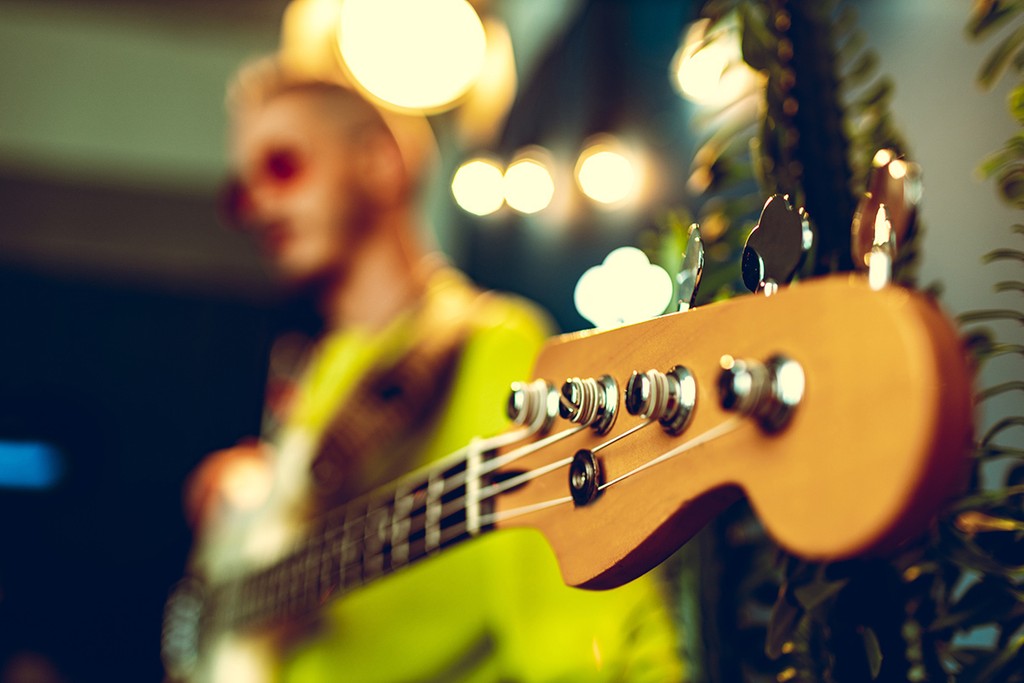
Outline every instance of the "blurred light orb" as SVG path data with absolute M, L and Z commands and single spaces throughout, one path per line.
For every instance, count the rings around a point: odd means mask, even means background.
M 631 160 L 611 143 L 603 141 L 590 145 L 583 151 L 576 166 L 576 180 L 582 192 L 587 196 L 598 203 L 611 206 L 622 203 L 632 195 L 638 186 L 638 173 Z
M 739 41 L 739 32 L 735 22 L 724 22 L 709 33 L 710 21 L 703 18 L 690 26 L 672 61 L 671 70 L 673 83 L 683 96 L 698 104 L 718 106 L 732 102 L 759 85 L 759 75 L 743 61 Z
M 466 0 L 343 0 L 338 31 L 338 43 L 342 60 L 354 79 L 371 94 L 385 103 L 407 110 L 438 111 L 456 102 L 474 84 L 483 66 L 486 44 L 485 32 L 479 16 Z
M 621 247 L 610 252 L 601 264 L 588 269 L 580 278 L 574 290 L 574 300 L 578 313 L 597 327 L 608 327 L 642 321 L 664 313 L 671 303 L 673 292 L 672 278 L 662 267 L 651 263 L 644 252 L 634 247 Z
M 510 164 L 504 175 L 504 197 L 509 206 L 524 214 L 536 213 L 548 207 L 554 195 L 554 183 L 551 172 L 546 164 L 538 158 L 528 156 L 519 159 Z
M 451 187 L 454 198 L 458 205 L 467 212 L 480 216 L 490 215 L 500 209 L 505 200 L 504 193 L 504 176 L 502 168 L 492 160 L 478 158 L 463 163 L 454 174 Z

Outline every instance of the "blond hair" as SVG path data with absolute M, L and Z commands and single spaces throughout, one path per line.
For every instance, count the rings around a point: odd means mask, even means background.
M 352 127 L 362 129 L 366 126 L 378 127 L 390 134 L 398 148 L 410 179 L 419 179 L 434 161 L 437 154 L 436 142 L 429 125 L 423 116 L 390 110 L 356 90 L 343 76 L 339 68 L 336 74 L 314 74 L 291 66 L 276 53 L 243 64 L 229 83 L 225 100 L 229 115 L 236 121 L 247 112 L 257 109 L 276 97 L 295 91 L 319 92 L 330 96 L 345 107 Z

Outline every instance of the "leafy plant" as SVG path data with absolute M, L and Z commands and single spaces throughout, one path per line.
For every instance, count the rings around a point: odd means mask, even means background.
M 724 664 L 705 673 L 706 680 L 789 681 L 1024 681 L 1024 451 L 998 443 L 1000 435 L 1024 424 L 1024 415 L 999 419 L 978 441 L 969 490 L 942 514 L 926 537 L 891 558 L 817 565 L 800 561 L 774 548 L 744 511 L 732 511 L 699 545 L 718 560 L 704 560 L 703 574 L 720 609 L 706 618 L 707 646 Z M 737 26 L 744 61 L 763 75 L 762 106 L 744 118 L 735 116 L 735 102 L 698 120 L 709 133 L 695 159 L 693 173 L 709 196 L 700 220 L 717 214 L 728 228 L 712 236 L 735 255 L 760 202 L 752 197 L 784 192 L 808 209 L 819 239 L 809 270 L 816 273 L 850 269 L 850 224 L 874 152 L 882 147 L 908 152 L 888 113 L 892 82 L 877 75 L 877 58 L 865 48 L 851 8 L 836 1 L 798 0 L 710 0 L 703 5 L 709 34 L 731 23 Z M 976 3 L 967 31 L 981 39 L 1004 27 L 1012 27 L 983 65 L 978 81 L 989 87 L 1008 72 L 1024 75 L 1024 1 L 983 0 Z M 1011 205 L 1024 209 L 1024 131 L 983 162 L 981 169 Z M 965 314 L 959 321 L 970 330 L 968 345 L 980 364 L 1003 354 L 1024 354 L 1023 346 L 1002 343 L 972 326 L 997 319 L 1024 322 L 1024 313 L 1009 308 Z M 916 246 L 901 245 L 896 278 L 911 284 Z M 1010 380 L 978 392 L 977 401 L 1024 389 L 1024 380 Z M 1024 87 L 1021 83 L 1009 95 L 1009 109 L 1024 127 Z M 982 470 L 1001 461 L 1003 477 L 993 488 L 982 488 Z M 987 259 L 1024 262 L 1024 251 L 1012 248 L 994 251 Z M 998 282 L 998 292 L 1024 293 L 1024 281 Z

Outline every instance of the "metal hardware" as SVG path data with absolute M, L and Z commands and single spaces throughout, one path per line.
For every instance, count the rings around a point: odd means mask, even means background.
M 777 354 L 764 363 L 754 360 L 736 359 L 731 356 L 723 356 L 720 363 L 722 369 L 718 384 L 721 405 L 724 409 L 755 417 L 766 432 L 776 432 L 785 427 L 803 397 L 805 389 L 805 373 L 798 362 Z
M 634 371 L 627 383 L 625 394 L 625 405 L 628 413 L 644 418 L 657 419 L 666 432 L 675 435 L 681 433 L 690 422 L 697 397 L 695 378 L 685 366 L 675 366 L 667 374 L 652 369 L 645 372 Z
M 862 270 L 867 270 L 871 287 L 880 289 L 891 283 L 893 266 L 899 246 L 910 242 L 916 227 L 916 216 L 921 197 L 921 171 L 919 166 L 898 158 L 893 150 L 881 149 L 874 157 L 866 191 L 858 203 L 851 227 L 851 249 L 855 265 Z
M 589 504 L 599 495 L 602 475 L 599 461 L 592 451 L 585 449 L 580 449 L 574 456 L 569 471 L 569 487 L 574 503 L 577 507 Z
M 559 395 L 554 386 L 541 378 L 529 383 L 516 382 L 512 383 L 507 406 L 507 413 L 509 417 L 515 424 L 523 426 L 534 426 L 539 422 L 538 432 L 547 432 L 559 411 Z
M 561 399 L 559 405 L 559 414 L 573 423 L 590 426 L 599 434 L 605 434 L 614 425 L 618 404 L 618 388 L 614 379 L 606 374 L 597 379 L 589 378 L 570 378 L 565 381 L 561 389 Z
M 197 579 L 187 576 L 174 586 L 164 609 L 161 639 L 161 656 L 165 669 L 173 680 L 184 680 L 191 677 L 196 671 L 201 635 L 201 621 L 204 599 L 204 585 Z
M 696 223 L 690 226 L 687 244 L 680 271 L 677 276 L 678 294 L 678 311 L 687 311 L 694 306 L 698 289 L 700 284 L 704 262 L 704 249 L 699 227 Z
M 791 205 L 788 195 L 773 195 L 765 203 L 757 224 L 748 237 L 742 254 L 741 269 L 744 283 L 750 291 L 770 295 L 775 293 L 781 285 L 787 284 L 797 272 L 813 243 L 813 236 L 807 216 L 803 209 L 796 209 Z

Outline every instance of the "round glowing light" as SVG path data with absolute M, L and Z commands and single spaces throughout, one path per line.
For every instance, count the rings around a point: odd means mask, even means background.
M 503 171 L 497 163 L 486 159 L 475 159 L 463 163 L 456 172 L 452 181 L 452 193 L 459 206 L 470 213 L 481 216 L 490 214 L 498 210 L 504 202 Z
M 504 174 L 504 191 L 505 199 L 512 208 L 522 213 L 530 214 L 538 212 L 546 208 L 550 203 L 554 194 L 554 184 L 551 173 L 546 165 L 540 160 L 533 158 L 522 158 L 512 163 Z
M 611 251 L 600 265 L 587 269 L 578 281 L 574 291 L 574 302 L 579 314 L 598 327 L 606 327 L 642 321 L 665 312 L 671 302 L 673 291 L 672 278 L 663 268 L 650 262 L 644 252 L 634 247 L 622 247 Z
M 436 111 L 457 101 L 472 85 L 479 75 L 484 61 L 486 38 L 480 18 L 466 0 L 345 0 L 341 9 L 338 40 L 342 60 L 354 79 L 373 96 L 398 108 Z
M 759 82 L 758 74 L 743 61 L 739 43 L 739 32 L 735 22 L 724 22 L 709 33 L 711 25 L 709 20 L 705 19 L 692 24 L 672 61 L 671 71 L 676 88 L 687 98 L 699 104 L 712 105 L 722 105 L 737 100 L 741 95 L 757 86 Z
M 638 184 L 637 172 L 632 162 L 622 153 L 606 143 L 597 143 L 587 148 L 581 155 L 576 168 L 576 180 L 583 193 L 597 202 L 608 205 L 621 203 L 632 195 Z

